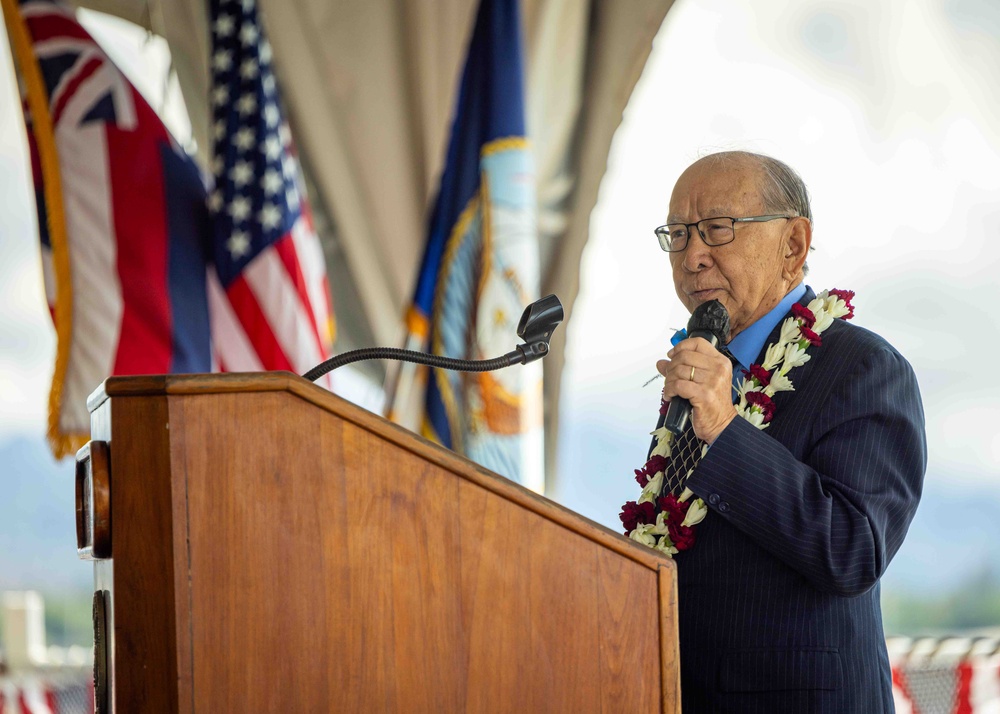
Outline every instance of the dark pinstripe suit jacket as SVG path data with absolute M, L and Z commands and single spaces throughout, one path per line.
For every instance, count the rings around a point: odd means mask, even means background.
M 917 507 L 926 463 L 924 419 L 916 380 L 910 365 L 882 337 L 839 319 L 822 334 L 822 346 L 810 349 L 811 361 L 789 373 L 796 391 L 776 394 L 774 421 L 762 432 L 738 417 L 724 430 L 690 478 L 687 485 L 709 505 L 709 515 L 697 528 L 697 544 L 678 556 L 680 643 L 684 714 L 700 712 L 834 712 L 838 714 L 892 712 L 891 679 L 880 614 L 879 579 L 900 546 Z M 815 296 L 810 289 L 801 302 L 806 305 Z M 780 324 L 765 344 L 776 341 Z

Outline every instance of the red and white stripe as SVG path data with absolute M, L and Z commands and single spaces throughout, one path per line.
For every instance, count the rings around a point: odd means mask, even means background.
M 300 218 L 290 233 L 265 250 L 250 263 L 225 292 L 213 274 L 209 276 L 209 297 L 214 349 L 219 368 L 224 371 L 288 370 L 301 375 L 327 358 L 329 306 L 326 296 L 326 274 L 318 238 Z M 316 381 L 322 386 L 333 388 L 329 375 Z
M 119 340 L 124 303 L 119 276 L 116 269 L 118 249 L 111 197 L 106 130 L 101 123 L 66 131 L 57 124 L 56 135 L 61 160 L 67 233 L 73 297 L 73 332 L 70 344 L 69 365 L 63 387 L 61 426 L 64 432 L 87 432 L 90 420 L 86 404 L 87 397 L 113 370 Z
M 911 662 L 898 664 L 892 668 L 893 696 L 897 714 L 1000 714 L 1000 654 L 987 657 L 972 657 L 944 667 L 932 662 L 925 665 Z M 939 692 L 931 697 L 926 691 L 926 677 L 932 677 L 935 684 L 930 688 L 941 687 L 940 674 L 948 675 L 947 685 L 952 693 L 943 700 Z

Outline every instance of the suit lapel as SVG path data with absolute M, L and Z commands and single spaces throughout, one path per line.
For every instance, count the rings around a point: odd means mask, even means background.
M 788 310 L 769 335 L 761 351 L 758 355 L 754 363 L 760 365 L 763 361 L 768 347 L 778 341 L 783 323 L 791 314 L 791 309 Z M 773 398 L 776 411 L 775 420 L 780 420 L 782 409 L 786 402 L 795 398 L 798 391 L 776 393 Z M 792 371 L 789 376 L 793 383 L 800 382 L 808 373 L 812 364 L 812 358 L 808 362 Z M 807 285 L 806 292 L 797 303 L 805 307 L 816 297 L 815 292 Z
M 787 318 L 792 314 L 790 309 L 779 321 L 768 336 L 760 352 L 755 359 L 754 364 L 760 364 L 763 362 L 767 349 L 779 339 L 782 326 Z M 804 307 L 808 305 L 816 296 L 815 292 L 807 285 L 806 291 L 798 303 Z

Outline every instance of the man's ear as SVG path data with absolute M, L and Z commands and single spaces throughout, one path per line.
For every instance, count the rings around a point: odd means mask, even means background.
M 796 217 L 789 220 L 789 224 L 784 236 L 783 245 L 784 250 L 783 277 L 788 280 L 793 280 L 800 275 L 806 260 L 811 243 L 812 226 L 809 219 L 802 217 Z

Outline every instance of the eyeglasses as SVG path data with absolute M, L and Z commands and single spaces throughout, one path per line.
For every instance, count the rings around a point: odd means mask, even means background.
M 705 244 L 709 246 L 720 246 L 732 242 L 735 237 L 735 223 L 742 223 L 766 222 L 779 219 L 788 219 L 796 217 L 778 214 L 737 218 L 729 217 L 717 217 L 704 219 L 695 223 L 671 223 L 658 227 L 654 231 L 659 241 L 660 246 L 664 252 L 682 252 L 687 246 L 690 234 L 690 227 L 695 226 Z

